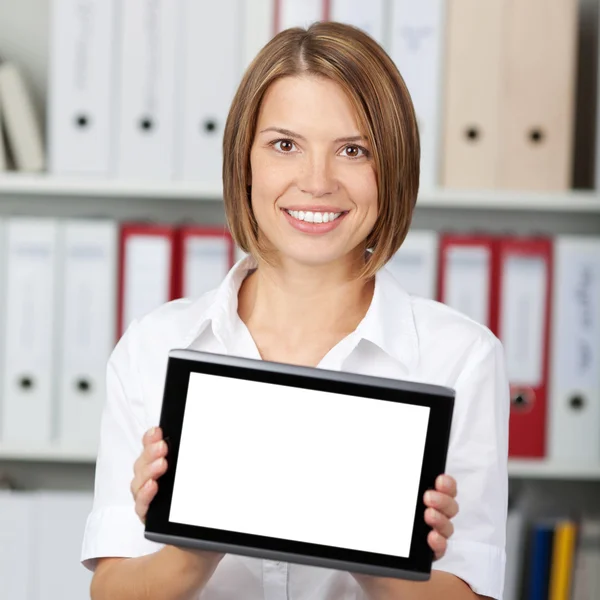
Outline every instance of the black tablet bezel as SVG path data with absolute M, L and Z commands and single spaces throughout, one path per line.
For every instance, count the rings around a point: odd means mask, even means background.
M 434 555 L 427 542 L 427 534 L 431 529 L 424 520 L 425 505 L 422 499 L 425 491 L 433 488 L 437 475 L 444 473 L 455 397 L 454 390 L 445 387 L 303 367 L 188 350 L 174 350 L 169 355 L 160 420 L 160 426 L 168 444 L 167 471 L 159 480 L 158 492 L 150 505 L 146 518 L 145 537 L 150 540 L 253 556 L 261 556 L 336 568 L 345 568 L 350 571 L 406 577 L 423 580 L 429 578 Z M 409 558 L 401 557 L 195 526 L 169 522 L 169 515 L 190 374 L 191 372 L 204 373 L 384 400 L 429 407 L 430 411 Z

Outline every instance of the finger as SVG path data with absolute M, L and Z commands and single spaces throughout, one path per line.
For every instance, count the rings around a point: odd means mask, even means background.
M 158 459 L 163 458 L 167 455 L 167 444 L 162 440 L 161 440 L 150 445 L 146 446 L 141 456 L 134 462 L 134 477 L 130 487 L 131 493 L 135 496 L 140 487 L 151 477 L 151 472 L 148 467 Z
M 433 551 L 436 559 L 437 560 L 443 557 L 446 551 L 447 547 L 447 541 L 445 538 L 435 531 L 431 531 L 428 535 L 427 540 L 429 545 Z
M 431 490 L 428 490 L 424 496 L 424 502 L 426 506 L 434 508 L 442 513 L 449 518 L 454 518 L 459 510 L 458 504 L 454 498 L 445 494 Z
M 453 498 L 455 498 L 457 494 L 457 489 L 456 480 L 452 477 L 448 475 L 441 475 L 436 478 L 435 484 L 435 488 L 436 490 Z
M 139 492 L 148 480 L 155 480 L 164 474 L 167 468 L 167 461 L 163 456 L 149 463 L 139 459 L 141 464 L 137 467 L 137 472 L 131 484 L 131 492 L 136 499 Z
M 145 523 L 146 516 L 150 503 L 156 494 L 159 485 L 153 480 L 148 480 L 144 486 L 140 489 L 136 498 L 135 507 L 136 515 Z
M 454 532 L 454 527 L 450 519 L 435 509 L 429 508 L 425 511 L 425 522 L 446 539 L 450 538 Z
M 167 455 L 167 445 L 164 440 L 160 439 L 155 442 L 150 443 L 146 445 L 142 454 L 147 463 L 150 463 L 159 458 Z
M 145 446 L 159 441 L 162 439 L 163 435 L 162 431 L 160 427 L 152 427 L 148 430 L 147 430 L 143 437 L 143 445 Z

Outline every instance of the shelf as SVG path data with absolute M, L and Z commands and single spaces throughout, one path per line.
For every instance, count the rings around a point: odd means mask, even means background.
M 596 464 L 553 464 L 544 460 L 534 460 L 510 459 L 508 468 L 509 476 L 514 479 L 544 479 L 600 481 L 600 461 Z M 88 451 L 76 451 L 60 448 L 17 448 L 0 446 L 0 461 L 51 462 L 69 464 L 94 464 L 96 460 L 96 453 Z
M 566 463 L 558 464 L 543 460 L 510 459 L 509 464 L 509 476 L 516 479 L 549 479 L 572 480 L 596 480 L 600 481 L 600 461 L 597 463 Z
M 115 197 L 122 198 L 172 199 L 197 201 L 210 200 L 221 200 L 222 192 L 220 187 L 213 187 L 192 182 L 181 182 L 137 181 L 110 179 L 53 177 L 42 174 L 27 175 L 23 174 L 0 174 L 0 197 L 12 195 L 33 196 L 56 196 L 60 197 L 71 196 L 81 198 Z
M 16 447 L 0 446 L 0 461 L 16 461 L 39 462 L 51 462 L 69 464 L 93 464 L 96 460 L 96 452 L 78 450 L 66 449 L 58 447 L 39 448 L 31 447 Z
M 595 213 L 600 215 L 600 193 L 596 191 L 575 190 L 567 192 L 549 192 L 482 190 L 441 190 L 429 192 L 422 190 L 416 205 L 422 207 L 479 210 L 523 211 L 544 212 L 579 213 Z
M 162 200 L 218 201 L 222 195 L 221 186 L 202 185 L 201 183 L 177 181 L 170 182 L 150 181 L 135 181 L 112 179 L 54 177 L 44 174 L 3 173 L 0 176 L 0 201 L 3 196 L 43 196 L 89 198 L 107 197 L 116 198 L 140 198 Z M 600 192 L 577 190 L 566 192 L 549 192 L 482 190 L 422 190 L 417 204 L 418 208 L 525 211 L 548 212 L 595 213 L 600 215 Z

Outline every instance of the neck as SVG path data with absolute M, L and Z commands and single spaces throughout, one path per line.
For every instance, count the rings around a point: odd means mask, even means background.
M 240 289 L 238 309 L 241 318 L 251 330 L 268 331 L 283 335 L 290 341 L 307 339 L 311 335 L 321 336 L 325 332 L 345 335 L 353 331 L 364 316 L 371 301 L 373 290 L 373 281 L 366 281 L 355 276 L 364 263 L 356 260 L 337 264 L 314 266 L 280 261 L 275 267 L 261 263 L 258 269 L 246 279 Z

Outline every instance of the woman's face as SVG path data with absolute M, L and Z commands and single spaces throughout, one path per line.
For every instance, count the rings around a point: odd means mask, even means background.
M 307 265 L 320 265 L 352 259 L 364 250 L 364 241 L 374 226 L 377 215 L 377 184 L 370 148 L 359 127 L 352 105 L 339 85 L 328 79 L 310 76 L 280 78 L 267 91 L 259 112 L 256 134 L 251 151 L 252 207 L 261 233 L 282 258 Z

